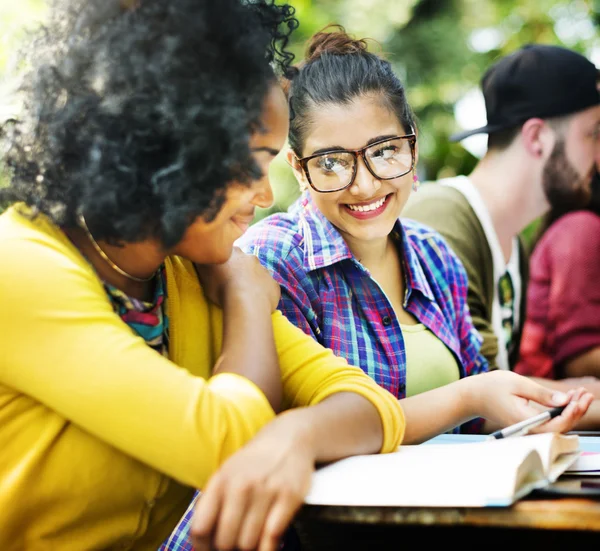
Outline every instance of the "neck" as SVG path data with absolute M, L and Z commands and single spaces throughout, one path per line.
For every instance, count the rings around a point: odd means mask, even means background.
M 345 237 L 345 240 L 350 250 L 357 260 L 366 268 L 370 271 L 377 271 L 377 268 L 385 264 L 391 250 L 393 250 L 393 243 L 391 237 L 390 236 L 367 241 L 356 240 L 350 237 Z
M 98 252 L 86 232 L 80 228 L 72 228 L 65 231 L 71 240 L 92 265 L 102 280 L 116 287 L 128 295 L 141 299 L 146 299 L 152 294 L 154 287 L 153 275 L 164 261 L 166 255 L 160 252 L 159 247 L 154 243 L 147 241 L 136 243 L 129 243 L 119 247 L 110 245 L 100 239 L 96 243 L 112 262 L 128 274 L 144 281 L 136 281 L 121 274 L 112 267 Z
M 537 169 L 520 159 L 518 152 L 508 151 L 488 153 L 478 164 L 469 177 L 473 185 L 477 188 L 488 211 L 506 262 L 511 258 L 513 240 L 530 224 L 545 212 L 548 208 L 541 182 L 541 174 L 536 173 Z M 511 171 L 507 171 L 505 167 L 514 167 Z

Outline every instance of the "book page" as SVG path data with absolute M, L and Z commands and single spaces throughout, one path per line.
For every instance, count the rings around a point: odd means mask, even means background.
M 504 440 L 506 446 L 519 448 L 524 447 L 528 449 L 535 449 L 539 454 L 542 460 L 546 476 L 551 482 L 555 480 L 577 459 L 579 446 L 579 437 L 574 435 L 570 436 L 557 433 L 542 433 L 537 434 L 508 438 Z
M 501 506 L 509 505 L 532 489 L 546 484 L 543 465 L 538 453 L 530 447 L 511 444 L 508 439 L 467 444 L 450 444 L 418 446 L 402 446 L 397 452 L 390 454 L 360 456 L 348 458 L 319 469 L 314 475 L 311 489 L 305 501 L 309 504 L 361 506 L 393 506 L 468 507 Z M 521 482 L 521 487 L 517 488 L 517 481 Z

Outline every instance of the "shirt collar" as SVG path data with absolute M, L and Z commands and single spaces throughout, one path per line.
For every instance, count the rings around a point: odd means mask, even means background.
M 340 233 L 315 205 L 308 191 L 304 191 L 293 208 L 297 210 L 300 231 L 304 240 L 304 267 L 307 272 L 328 267 L 344 260 L 355 260 L 353 255 Z M 421 259 L 415 250 L 414 242 L 409 239 L 410 231 L 405 230 L 399 218 L 394 225 L 393 232 L 397 236 L 402 255 L 407 287 L 407 299 L 413 291 L 418 291 L 430 300 L 434 300 L 433 293 L 424 272 Z
M 353 256 L 345 241 L 339 232 L 323 214 L 313 202 L 308 191 L 304 191 L 294 206 L 297 209 L 299 228 L 304 240 L 304 267 L 308 272 L 327 267 L 346 259 L 353 259 Z
M 420 245 L 416 245 L 418 237 L 417 234 L 412 240 L 412 232 L 410 228 L 410 224 L 405 227 L 399 218 L 394 227 L 393 232 L 400 236 L 402 245 L 401 251 L 404 262 L 404 269 L 406 282 L 407 300 L 410 299 L 412 291 L 417 291 L 430 301 L 434 301 L 434 295 L 426 275 L 424 268 L 424 261 L 420 253 Z

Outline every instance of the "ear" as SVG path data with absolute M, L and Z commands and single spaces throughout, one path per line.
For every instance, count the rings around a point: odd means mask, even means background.
M 302 188 L 303 189 L 308 186 L 308 182 L 305 174 L 298 160 L 298 158 L 291 148 L 289 148 L 286 153 L 286 159 L 288 163 L 291 167 L 297 180 Z
M 521 139 L 527 153 L 533 157 L 540 159 L 544 159 L 549 156 L 553 149 L 555 141 L 555 136 L 553 131 L 543 119 L 537 118 L 533 118 L 527 120 L 523 125 L 521 129 Z

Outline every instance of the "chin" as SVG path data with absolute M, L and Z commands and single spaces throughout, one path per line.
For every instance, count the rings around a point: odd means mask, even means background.
M 194 263 L 204 265 L 219 264 L 223 264 L 227 262 L 231 257 L 233 252 L 233 245 L 228 248 L 224 248 L 220 250 L 204 251 L 200 254 L 196 255 L 192 258 L 188 258 Z

